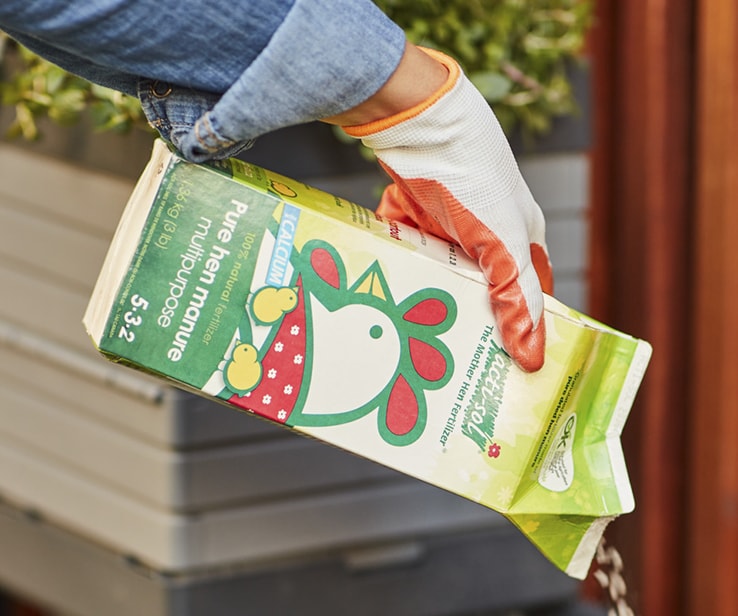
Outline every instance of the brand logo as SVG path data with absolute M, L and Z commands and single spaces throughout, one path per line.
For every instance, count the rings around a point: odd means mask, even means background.
M 462 433 L 474 441 L 482 451 L 487 451 L 489 456 L 493 458 L 499 457 L 501 448 L 494 440 L 496 422 L 502 403 L 502 399 L 505 385 L 511 365 L 511 361 L 504 349 L 489 338 L 488 342 L 490 346 L 485 350 L 484 345 L 480 343 L 474 353 L 474 357 L 467 373 L 467 377 L 471 380 L 477 376 L 477 368 L 481 366 L 483 370 L 472 393 L 465 411 L 462 427 Z
M 572 413 L 565 420 L 553 440 L 540 471 L 538 480 L 540 485 L 550 490 L 558 492 L 564 491 L 570 487 L 574 477 L 574 469 L 573 446 L 575 441 L 577 418 L 576 414 Z

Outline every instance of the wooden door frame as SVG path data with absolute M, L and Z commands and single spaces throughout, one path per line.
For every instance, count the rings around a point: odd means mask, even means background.
M 594 144 L 592 151 L 591 261 L 591 312 L 595 316 L 653 342 L 654 357 L 624 433 L 624 445 L 638 504 L 636 512 L 617 520 L 609 537 L 623 553 L 631 600 L 640 615 L 727 616 L 735 612 L 734 584 L 738 565 L 738 330 L 738 148 L 738 7 L 733 0 L 597 0 L 597 22 L 592 32 Z
M 594 135 L 592 152 L 591 207 L 590 311 L 596 317 L 654 344 L 654 356 L 622 437 L 637 503 L 636 512 L 616 520 L 607 536 L 624 555 L 629 597 L 640 615 L 679 615 L 684 602 L 685 556 L 682 540 L 688 525 L 684 504 L 685 490 L 683 467 L 687 389 L 686 368 L 683 360 L 684 334 L 689 323 L 691 271 L 689 240 L 693 178 L 690 170 L 692 162 L 692 0 L 598 0 L 590 50 L 593 60 Z
M 688 419 L 690 442 L 688 498 L 689 530 L 687 537 L 688 586 L 686 599 L 689 613 L 728 616 L 735 613 L 735 582 L 738 569 L 738 383 L 738 317 L 738 258 L 738 118 L 738 8 L 733 0 L 698 0 L 696 15 L 695 144 L 694 265 L 691 384 Z

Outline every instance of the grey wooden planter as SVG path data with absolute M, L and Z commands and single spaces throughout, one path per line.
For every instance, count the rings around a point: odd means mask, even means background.
M 142 131 L 128 136 L 94 135 L 84 126 L 67 131 L 47 127 L 45 140 L 37 144 L 0 143 L 0 459 L 0 545 L 4 545 L 0 585 L 70 613 L 211 615 L 255 613 L 344 614 L 374 614 L 390 605 L 392 614 L 449 614 L 565 603 L 576 595 L 576 584 L 556 571 L 496 514 L 383 468 L 194 397 L 100 359 L 87 340 L 79 321 L 120 211 L 149 154 L 151 136 Z M 521 168 L 548 217 L 550 249 L 561 300 L 586 309 L 587 139 L 580 120 L 562 131 L 574 137 L 568 145 L 543 145 L 521 152 Z M 362 159 L 354 148 L 337 143 L 325 125 L 290 128 L 263 138 L 242 157 L 371 207 L 385 179 L 375 165 Z

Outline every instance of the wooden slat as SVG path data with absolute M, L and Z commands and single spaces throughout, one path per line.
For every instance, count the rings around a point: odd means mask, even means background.
M 94 379 L 68 365 L 64 370 L 51 357 L 48 361 L 0 344 L 0 404 L 6 403 L 2 397 L 11 384 L 16 387 L 32 389 L 36 396 L 60 407 L 65 407 L 93 421 L 109 426 L 119 432 L 158 446 L 185 449 L 193 447 L 209 447 L 230 443 L 283 437 L 284 429 L 226 407 L 165 387 L 166 394 L 160 405 L 155 405 L 138 396 L 129 395 L 120 388 L 112 387 L 104 379 Z M 131 371 L 109 364 L 99 357 L 102 366 L 120 375 L 135 376 Z M 136 373 L 136 377 L 148 383 L 162 386 L 161 382 Z
M 40 276 L 54 279 L 57 283 L 90 293 L 95 282 L 108 247 L 108 241 L 65 224 L 61 224 L 56 220 L 29 209 L 17 210 L 6 207 L 0 201 L 0 257 L 6 257 L 9 261 L 28 266 Z
M 190 512 L 218 509 L 259 501 L 282 500 L 291 496 L 352 488 L 364 484 L 399 480 L 400 474 L 379 465 L 310 439 L 282 431 L 285 437 L 264 442 L 181 452 L 161 448 L 101 424 L 69 407 L 56 403 L 34 390 L 4 382 L 0 373 L 0 441 L 9 439 L 32 452 L 54 459 L 59 466 L 80 477 L 99 482 L 112 490 L 141 501 L 157 509 Z
M 624 433 L 624 445 L 636 497 L 636 512 L 617 521 L 608 535 L 623 553 L 632 601 L 639 614 L 676 616 L 683 613 L 685 554 L 683 544 L 686 523 L 684 507 L 687 406 L 685 402 L 688 384 L 684 337 L 689 323 L 689 248 L 691 113 L 691 0 L 599 0 L 597 28 L 592 37 L 597 85 L 595 112 L 598 116 L 594 153 L 593 194 L 594 206 L 592 254 L 593 315 L 619 328 L 651 341 L 655 353 Z
M 738 234 L 738 124 L 736 113 L 738 102 L 738 6 L 731 0 L 699 0 L 697 16 L 697 79 L 696 200 L 695 303 L 692 341 L 694 345 L 690 418 L 690 446 L 688 451 L 690 528 L 686 536 L 689 548 L 688 599 L 689 615 L 724 616 L 735 614 L 735 586 L 738 558 L 738 322 L 735 313 L 738 302 L 738 261 L 735 254 Z
M 79 167 L 41 156 L 11 146 L 0 144 L 0 197 L 14 200 L 47 216 L 59 218 L 99 233 L 105 238 L 111 237 L 120 215 L 133 187 L 133 182 L 113 176 L 85 170 Z
M 52 459 L 37 455 L 9 441 L 0 443 L 0 482 L 3 496 L 10 502 L 38 512 L 45 518 L 122 553 L 132 555 L 148 565 L 163 571 L 181 571 L 234 564 L 254 564 L 357 546 L 373 542 L 388 542 L 431 534 L 485 528 L 505 523 L 503 518 L 491 510 L 423 483 L 405 478 L 392 483 L 358 487 L 262 504 L 195 515 L 181 515 L 152 509 L 101 484 L 84 479 L 55 464 Z
M 88 356 L 96 356 L 97 352 L 89 340 L 82 323 L 82 316 L 87 305 L 88 297 L 83 291 L 70 289 L 50 279 L 40 277 L 32 270 L 23 268 L 0 259 L 0 283 L 2 287 L 2 301 L 0 301 L 0 319 L 23 327 L 28 330 L 70 347 Z

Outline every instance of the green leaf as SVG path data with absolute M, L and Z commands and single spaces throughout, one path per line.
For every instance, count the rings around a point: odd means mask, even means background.
M 513 85 L 511 80 L 500 73 L 491 71 L 485 72 L 478 72 L 470 74 L 469 78 L 472 82 L 479 90 L 488 102 L 495 102 L 504 98 L 510 91 Z
M 39 135 L 38 129 L 35 120 L 34 116 L 29 107 L 23 103 L 18 103 L 15 108 L 16 114 L 16 118 L 10 128 L 11 135 L 15 130 L 16 134 L 22 135 L 27 140 L 31 141 L 37 139 Z

